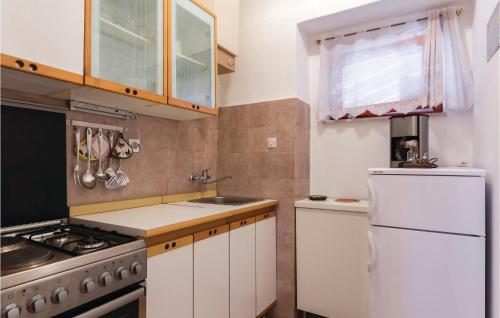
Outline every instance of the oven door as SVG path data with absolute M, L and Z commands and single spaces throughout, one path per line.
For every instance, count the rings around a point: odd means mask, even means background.
M 140 304 L 145 302 L 146 287 L 142 284 L 137 284 L 105 296 L 76 308 L 55 317 L 58 318 L 66 317 L 83 318 L 95 318 L 99 317 L 106 318 L 137 318 L 145 316 L 144 307 Z

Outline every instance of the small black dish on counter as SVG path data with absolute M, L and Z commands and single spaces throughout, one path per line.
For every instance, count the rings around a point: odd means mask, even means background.
M 309 198 L 310 200 L 317 201 L 323 201 L 327 199 L 327 196 L 323 195 L 310 195 Z

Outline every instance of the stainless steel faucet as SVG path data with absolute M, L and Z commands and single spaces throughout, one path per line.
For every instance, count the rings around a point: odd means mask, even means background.
M 195 173 L 189 176 L 189 181 L 194 182 L 194 181 L 198 181 L 203 184 L 209 184 L 217 182 L 223 180 L 228 179 L 232 179 L 232 176 L 227 176 L 217 179 L 211 180 L 210 181 L 211 177 L 208 173 L 209 169 L 203 169 L 199 175 L 198 175 Z

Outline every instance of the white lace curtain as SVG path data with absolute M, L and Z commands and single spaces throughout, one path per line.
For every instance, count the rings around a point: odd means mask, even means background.
M 472 107 L 472 78 L 469 59 L 458 34 L 458 28 L 454 7 L 430 11 L 427 20 L 410 22 L 399 26 L 386 27 L 349 36 L 338 37 L 332 40 L 322 41 L 321 46 L 319 92 L 319 120 L 377 116 L 394 113 L 407 113 L 420 109 L 431 111 L 443 111 L 443 106 L 448 110 L 460 110 Z

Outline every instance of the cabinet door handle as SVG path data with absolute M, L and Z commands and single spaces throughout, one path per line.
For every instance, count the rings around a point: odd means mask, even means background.
M 130 93 L 131 89 L 130 91 L 130 88 L 125 88 L 125 92 L 128 93 Z
M 25 64 L 22 60 L 16 60 L 15 63 L 18 68 L 23 68 Z
M 137 90 L 133 90 L 133 95 L 137 95 L 138 94 Z
M 35 72 L 38 70 L 38 66 L 36 64 L 30 63 L 29 66 L 30 71 Z

